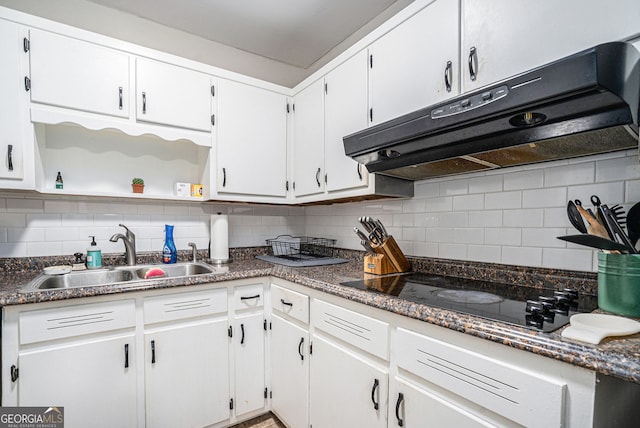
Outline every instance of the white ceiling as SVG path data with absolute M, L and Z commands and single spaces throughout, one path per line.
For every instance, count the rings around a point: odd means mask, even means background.
M 89 0 L 89 1 L 125 12 L 220 43 L 297 67 L 307 68 L 337 45 L 399 0 L 134 0 Z

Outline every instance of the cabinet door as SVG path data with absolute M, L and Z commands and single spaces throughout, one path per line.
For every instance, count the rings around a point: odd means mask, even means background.
M 19 354 L 18 406 L 63 406 L 65 411 L 65 427 L 71 428 L 100 427 L 135 427 L 137 422 L 136 403 L 137 398 L 135 356 L 135 340 L 133 334 L 114 338 L 97 339 L 72 344 L 58 345 L 38 350 L 24 351 Z
M 227 325 L 227 320 L 210 320 L 199 323 L 183 325 L 146 333 L 145 338 L 145 362 L 146 424 L 151 427 L 205 426 L 229 419 L 229 371 Z
M 217 186 L 218 192 L 253 195 L 286 197 L 286 97 L 275 92 L 231 81 L 220 79 L 218 83 L 219 93 L 218 100 L 217 139 L 218 169 Z
M 372 44 L 369 49 L 370 59 L 369 83 L 370 87 L 370 105 L 372 109 L 371 124 L 377 124 L 435 103 L 458 94 L 459 66 L 458 58 L 459 36 L 459 7 L 457 2 L 439 0 L 432 3 Z
M 481 419 L 480 415 L 475 415 L 455 404 L 434 393 L 412 385 L 399 377 L 395 377 L 390 395 L 393 400 L 389 406 L 389 413 L 390 427 L 395 426 L 409 428 L 425 427 L 425 421 L 429 421 L 429 426 L 440 427 L 448 426 L 455 427 L 491 427 L 496 426 Z
M 333 191 L 368 186 L 368 173 L 365 168 L 346 155 L 344 150 L 343 137 L 366 128 L 368 123 L 367 100 L 368 95 L 367 82 L 367 68 L 368 56 L 366 51 L 362 51 L 326 75 L 325 80 L 326 85 L 325 106 L 325 155 L 326 187 L 327 191 Z
M 264 390 L 265 386 L 265 365 L 263 312 L 255 314 L 236 316 L 233 334 L 233 339 L 235 354 L 235 395 L 234 406 L 236 415 L 240 415 L 265 408 Z
M 25 89 L 21 84 L 24 76 L 21 72 L 22 56 L 26 55 L 21 48 L 22 40 L 20 27 L 8 21 L 0 20 L 0 56 L 2 63 L 0 70 L 0 93 L 4 99 L 0 110 L 0 179 L 23 179 L 23 148 L 24 142 L 23 113 L 25 106 L 23 100 Z
M 31 101 L 40 103 L 121 117 L 129 117 L 129 55 L 94 44 L 67 37 L 32 29 L 30 33 Z
M 335 344 L 318 337 L 313 337 L 313 344 L 312 361 L 310 367 L 310 423 L 313 427 L 322 428 L 326 427 L 337 428 L 367 427 L 371 428 L 387 426 L 388 379 L 388 373 L 378 368 L 357 355 L 347 351 Z
M 272 409 L 290 428 L 305 428 L 309 426 L 309 356 L 307 351 L 309 342 L 309 332 L 284 319 L 273 315 L 271 323 L 271 375 Z
M 136 58 L 136 87 L 137 99 L 136 116 L 138 120 L 210 132 L 212 124 L 212 111 L 211 106 L 213 93 L 211 79 L 209 75 L 184 68 L 143 58 Z
M 293 160 L 294 188 L 296 196 L 301 196 L 322 193 L 324 189 L 324 81 L 320 79 L 296 95 L 294 103 Z
M 508 0 L 462 0 L 462 41 L 461 60 L 463 72 L 463 90 L 466 91 L 480 87 L 528 70 L 601 43 L 624 39 L 637 34 L 639 30 L 640 8 L 636 0 L 621 0 L 613 3 L 596 0 L 566 0 L 561 2 L 550 0 L 514 3 Z M 475 81 L 471 80 L 468 61 L 472 47 L 476 49 L 477 64 L 472 60 L 477 77 Z

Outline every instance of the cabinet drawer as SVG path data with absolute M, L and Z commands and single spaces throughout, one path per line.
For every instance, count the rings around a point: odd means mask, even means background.
M 224 287 L 223 289 L 192 292 L 151 297 L 144 299 L 144 320 L 145 324 L 175 320 L 227 312 L 227 291 Z
M 309 297 L 305 295 L 280 287 L 276 285 L 271 285 L 271 306 L 273 311 L 285 314 L 306 324 L 309 322 Z
M 133 300 L 113 302 L 78 305 L 64 307 L 23 312 L 19 316 L 19 328 L 20 344 L 25 344 L 95 333 L 105 332 L 120 329 L 134 327 L 135 323 L 135 304 Z
M 492 411 L 525 426 L 562 426 L 562 419 L 564 404 L 565 384 L 559 380 L 546 378 L 491 358 L 403 329 L 399 327 L 395 349 L 402 350 L 396 353 L 399 367 Z
M 311 310 L 312 322 L 315 328 L 321 330 L 376 356 L 387 361 L 389 357 L 389 326 L 388 324 L 358 313 L 318 300 L 313 300 Z
M 254 308 L 261 308 L 264 304 L 264 285 L 261 283 L 243 286 L 239 286 L 234 289 L 234 310 L 240 310 Z

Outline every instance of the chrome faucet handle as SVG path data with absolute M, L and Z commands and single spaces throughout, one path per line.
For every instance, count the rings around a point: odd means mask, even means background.
M 123 224 L 119 224 L 119 226 L 124 228 L 126 231 L 126 236 L 131 239 L 135 238 L 135 234 L 126 226 Z

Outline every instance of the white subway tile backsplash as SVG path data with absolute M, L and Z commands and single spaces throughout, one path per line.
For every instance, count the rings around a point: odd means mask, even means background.
M 469 224 L 469 214 L 466 212 L 453 212 L 451 213 L 443 213 L 439 214 L 438 226 L 442 227 L 467 227 Z
M 414 215 L 414 226 L 419 227 L 435 227 L 438 225 L 439 215 L 434 213 L 419 213 Z
M 624 203 L 633 204 L 640 202 L 640 180 L 631 180 L 626 182 L 625 195 L 625 199 Z
M 434 197 L 439 196 L 439 183 L 430 181 L 421 181 L 415 182 L 414 189 L 414 197 L 419 198 L 430 197 Z
M 545 208 L 544 212 L 543 227 L 571 227 L 571 224 L 568 218 L 566 206 L 561 208 Z
M 54 242 L 26 242 L 27 250 L 27 256 L 31 257 L 51 255 L 52 254 L 59 255 L 63 254 L 62 251 L 62 242 L 58 241 Z
M 471 227 L 501 227 L 503 223 L 503 211 L 497 210 L 493 210 L 489 211 L 477 211 L 469 212 L 469 220 L 468 225 Z
M 17 212 L 22 213 L 33 213 L 44 212 L 44 201 L 36 199 L 10 199 L 6 199 L 6 211 L 9 213 Z
M 424 228 L 408 227 L 404 227 L 402 230 L 401 240 L 406 241 L 426 241 L 426 231 Z
M 636 179 L 640 174 L 640 164 L 637 156 L 629 156 L 612 159 L 602 160 L 596 162 L 596 182 L 600 183 L 605 182 L 618 181 L 628 179 Z
M 507 246 L 502 246 L 502 256 L 501 263 L 512 265 L 517 265 L 538 267 L 542 267 L 542 248 Z
M 592 260 L 592 250 L 586 249 L 566 249 L 544 248 L 543 251 L 543 266 L 551 268 L 590 271 L 593 269 Z
M 44 200 L 44 212 L 49 213 L 75 213 L 79 212 L 78 204 L 76 201 L 56 200 Z
M 397 214 L 393 215 L 393 220 L 391 225 L 394 227 L 410 227 L 414 226 L 414 217 L 416 217 L 412 214 Z
M 453 203 L 453 199 L 450 195 L 446 197 L 440 197 L 429 199 L 427 199 L 426 203 L 425 212 L 433 212 L 452 211 Z
M 407 213 L 417 213 L 415 212 L 421 213 L 425 211 L 425 199 L 414 199 L 403 201 L 402 206 L 402 212 Z
M 452 207 L 453 211 L 461 211 L 480 210 L 484 209 L 484 203 L 485 197 L 481 194 L 475 194 L 473 195 L 462 195 L 453 197 Z
M 544 171 L 544 183 L 545 187 L 555 187 L 577 185 L 589 183 L 593 183 L 595 179 L 595 162 L 583 162 L 574 164 L 547 168 Z
M 567 190 L 563 186 L 558 188 L 550 188 L 530 190 L 524 190 L 522 194 L 522 208 L 533 208 L 566 206 L 567 200 Z
M 559 236 L 565 236 L 566 228 L 524 228 L 522 231 L 522 246 L 529 247 L 527 246 L 536 247 L 550 248 L 557 247 L 564 247 L 565 240 L 564 242 L 556 238 Z
M 26 215 L 23 213 L 2 213 L 0 216 L 0 227 L 26 227 Z
M 7 228 L 7 242 L 31 242 L 44 241 L 44 228 L 28 227 L 26 228 Z
M 438 257 L 438 244 L 433 242 L 414 242 L 414 251 L 413 255 L 421 257 Z
M 522 207 L 522 191 L 511 191 L 509 192 L 493 193 L 489 193 L 485 195 L 485 209 L 514 209 Z
M 484 244 L 484 228 L 453 228 L 453 243 L 462 244 Z
M 449 243 L 453 242 L 453 228 L 426 228 L 426 241 L 436 242 L 441 243 Z
M 439 192 L 440 196 L 458 195 L 467 194 L 469 185 L 469 179 L 454 179 L 454 180 L 439 182 Z
M 501 253 L 502 251 L 500 246 L 476 245 L 469 245 L 467 251 L 467 256 L 471 259 L 476 261 L 493 263 L 497 263 L 501 262 Z
M 438 256 L 442 258 L 455 259 L 467 259 L 467 246 L 458 244 L 449 244 L 443 243 L 438 245 Z
M 567 200 L 565 201 L 565 205 L 568 200 L 573 200 L 578 199 L 582 201 L 583 205 L 587 206 L 591 206 L 590 199 L 591 195 L 597 195 L 604 204 L 613 205 L 616 203 L 621 203 L 624 199 L 624 184 L 623 180 L 618 182 L 599 183 L 593 184 L 567 187 Z
M 49 227 L 44 229 L 44 241 L 68 241 L 77 240 L 78 238 L 77 228 L 69 227 Z
M 503 226 L 508 227 L 543 227 L 544 209 L 532 209 L 505 210 L 503 213 Z
M 501 192 L 503 189 L 503 175 L 489 175 L 487 176 L 475 177 L 469 181 L 469 194 L 483 193 L 482 194 L 486 193 Z
M 504 191 L 528 189 L 542 188 L 544 181 L 544 170 L 536 169 L 532 170 L 510 173 L 504 175 Z
M 521 245 L 522 239 L 522 229 L 518 228 L 486 228 L 485 231 L 485 235 L 484 240 L 485 244 L 494 245 L 509 245 L 511 246 L 516 245 Z
M 15 257 L 25 257 L 27 254 L 27 242 L 13 242 L 11 243 L 0 243 L 0 257 L 6 258 Z

